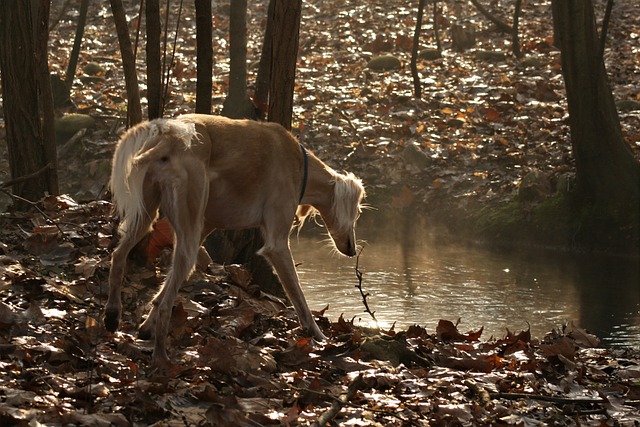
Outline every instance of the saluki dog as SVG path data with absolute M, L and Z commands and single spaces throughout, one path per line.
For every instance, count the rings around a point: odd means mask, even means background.
M 211 115 L 189 114 L 173 119 L 157 119 L 139 124 L 127 131 L 119 141 L 113 159 L 110 187 L 120 219 L 120 241 L 113 253 L 109 281 L 110 288 L 104 316 L 105 328 L 112 332 L 118 329 L 122 309 L 121 288 L 129 252 L 150 230 L 160 211 L 171 223 L 175 234 L 172 263 L 160 292 L 153 298 L 151 311 L 140 327 L 140 338 L 155 337 L 152 364 L 169 364 L 166 344 L 172 309 L 180 287 L 192 272 L 205 238 L 215 229 L 239 229 L 260 227 L 265 243 L 258 253 L 267 258 L 273 266 L 297 314 L 301 327 L 321 341 L 326 338 L 314 319 L 302 292 L 289 245 L 289 236 L 294 224 L 301 226 L 308 215 L 319 213 L 337 250 L 348 257 L 356 254 L 355 225 L 361 211 L 361 203 L 365 193 L 362 182 L 351 173 L 342 174 L 335 171 L 305 149 L 291 134 L 278 124 L 232 119 Z

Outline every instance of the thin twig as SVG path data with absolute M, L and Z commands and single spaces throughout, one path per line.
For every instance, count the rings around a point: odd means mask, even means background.
M 365 309 L 366 312 L 369 313 L 372 318 L 377 325 L 378 322 L 374 313 L 370 308 L 368 304 L 367 299 L 370 295 L 369 293 L 365 293 L 362 287 L 363 273 L 359 269 L 359 262 L 360 256 L 364 248 L 362 247 L 359 252 L 356 258 L 356 264 L 355 268 L 356 276 L 358 280 L 358 285 L 355 286 L 360 292 Z
M 0 188 L 4 188 L 9 187 L 22 182 L 27 181 L 36 177 L 44 173 L 48 170 L 54 166 L 50 163 L 40 169 L 32 173 L 7 181 L 0 183 Z M 28 201 L 26 202 L 33 203 Z
M 0 186 L 0 192 L 4 193 L 8 196 L 26 203 L 33 207 L 44 217 L 46 222 L 53 225 L 57 228 L 61 235 L 64 240 L 70 241 L 69 237 L 66 234 L 62 229 L 57 221 L 56 221 L 48 215 L 41 209 L 38 206 L 38 202 L 34 202 L 23 197 L 14 194 L 10 191 L 6 190 Z
M 358 140 L 360 144 L 363 148 L 365 147 L 365 143 L 364 139 L 360 136 L 360 133 L 356 127 L 353 123 L 350 117 L 343 111 L 339 108 L 338 107 L 334 107 L 334 112 L 337 112 L 347 123 L 352 130 L 354 135 Z

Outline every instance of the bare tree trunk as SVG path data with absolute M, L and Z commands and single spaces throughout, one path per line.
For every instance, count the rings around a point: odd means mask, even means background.
M 434 36 L 436 40 L 436 47 L 439 52 L 443 51 L 442 50 L 439 32 L 439 28 L 438 17 L 439 16 L 438 3 L 439 0 L 433 0 L 433 20 Z
M 80 6 L 78 21 L 75 34 L 74 43 L 70 56 L 65 78 L 66 96 L 68 98 L 70 94 L 70 90 L 73 84 L 73 80 L 74 80 L 82 42 L 88 9 L 89 0 L 82 0 Z
M 142 114 L 138 84 L 135 63 L 135 59 L 131 43 L 125 12 L 123 7 L 122 0 L 110 0 L 111 7 L 117 32 L 123 64 L 128 103 L 127 108 L 127 121 L 129 126 L 134 125 L 142 121 Z
M 576 215 L 589 216 L 590 222 L 583 230 L 585 240 L 600 240 L 611 235 L 629 234 L 628 227 L 636 233 L 634 239 L 637 246 L 638 218 L 640 214 L 640 165 L 623 137 L 616 108 L 601 55 L 591 0 L 553 0 L 554 29 L 561 51 L 561 61 L 567 96 L 572 147 L 576 164 Z
M 263 119 L 267 117 L 268 112 L 270 83 L 271 77 L 272 59 L 273 17 L 276 0 L 270 0 L 267 13 L 267 19 L 258 71 L 255 86 L 255 91 L 253 99 L 257 112 L 258 119 Z
M 232 263 L 244 264 L 251 273 L 255 282 L 265 291 L 280 296 L 286 296 L 269 262 L 257 253 L 265 243 L 259 228 L 243 230 L 216 230 L 206 239 L 206 248 L 214 261 L 225 264 Z M 254 106 L 247 93 L 246 42 L 246 0 L 233 0 L 231 4 L 230 31 L 230 82 L 229 93 L 224 103 L 222 114 L 232 118 L 245 118 L 256 119 L 256 114 Z
M 411 70 L 413 79 L 414 87 L 414 94 L 417 99 L 421 99 L 421 85 L 420 78 L 417 67 L 417 59 L 419 48 L 419 44 L 422 27 L 423 16 L 425 3 L 425 0 L 420 0 L 419 2 L 416 21 L 416 26 L 414 31 L 413 44 L 411 58 Z
M 6 125 L 7 141 L 13 193 L 27 200 L 37 201 L 48 192 L 52 194 L 58 194 L 57 182 L 56 157 L 53 127 L 53 105 L 47 61 L 47 50 L 49 3 L 45 0 L 33 2 L 0 2 L 0 68 L 2 80 L 4 116 Z M 29 203 L 17 201 L 15 207 L 20 210 L 28 209 Z
M 247 94 L 246 33 L 247 0 L 235 0 L 230 3 L 230 74 L 229 93 L 223 104 L 222 115 L 232 118 L 256 118 L 255 109 Z
M 212 13 L 211 0 L 195 0 L 196 19 L 197 61 L 196 108 L 196 113 L 210 114 L 212 109 L 212 82 L 213 60 L 212 33 Z
M 39 97 L 40 113 L 42 128 L 42 142 L 44 153 L 44 158 L 43 165 L 50 165 L 45 174 L 48 193 L 56 196 L 59 192 L 59 188 L 57 168 L 57 149 L 55 135 L 55 123 L 54 106 L 48 61 L 49 18 L 50 12 L 50 2 L 47 0 L 37 0 L 38 8 L 36 26 L 36 36 L 37 34 L 35 54 L 37 77 L 37 82 L 39 89 Z
M 518 58 L 522 58 L 522 53 L 520 48 L 519 37 L 519 21 L 521 12 L 522 4 L 522 0 L 516 0 L 514 14 L 512 30 L 512 50 L 514 55 Z
M 148 115 L 149 119 L 153 119 L 162 117 L 162 66 L 160 48 L 161 29 L 159 0 L 146 0 L 145 16 L 146 22 L 146 37 L 147 35 L 146 48 L 147 85 Z
M 293 97 L 298 48 L 302 0 L 297 0 L 291 1 L 276 1 L 274 8 L 273 19 L 272 59 L 271 82 L 269 93 L 269 112 L 268 117 L 269 121 L 279 123 L 290 130 L 293 110 Z

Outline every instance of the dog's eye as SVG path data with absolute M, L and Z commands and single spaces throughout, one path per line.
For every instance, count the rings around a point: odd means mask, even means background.
M 169 157 L 168 156 L 164 156 L 160 158 L 160 161 L 164 163 L 168 162 L 169 161 Z

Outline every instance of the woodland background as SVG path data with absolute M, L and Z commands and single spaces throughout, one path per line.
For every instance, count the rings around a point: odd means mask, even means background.
M 322 318 L 334 341 L 320 348 L 294 333 L 295 318 L 281 301 L 261 292 L 240 266 L 193 278 L 176 310 L 172 336 L 179 365 L 168 374 L 148 370 L 149 346 L 135 339 L 135 325 L 145 311 L 139 300 L 148 300 L 162 279 L 163 268 L 134 267 L 132 285 L 125 295 L 127 324 L 119 336 L 107 336 L 99 321 L 115 228 L 106 192 L 113 146 L 126 124 L 127 102 L 118 41 L 109 3 L 90 1 L 80 59 L 69 98 L 57 99 L 56 132 L 60 194 L 31 201 L 38 210 L 24 213 L 7 208 L 16 201 L 4 192 L 0 237 L 0 399 L 0 420 L 7 424 L 130 425 L 134 424 L 303 425 L 350 422 L 354 425 L 530 425 L 608 425 L 637 423 L 640 369 L 637 351 L 601 349 L 595 336 L 570 324 L 539 340 L 522 331 L 482 342 L 481 331 L 459 332 L 454 324 L 444 319 L 436 328 L 417 326 L 405 331 L 362 330 L 347 319 Z M 404 221 L 424 222 L 446 238 L 479 238 L 490 242 L 512 241 L 514 235 L 526 237 L 527 243 L 567 247 L 566 240 L 548 240 L 557 230 L 552 227 L 536 241 L 540 222 L 562 225 L 550 207 L 576 182 L 560 53 L 554 42 L 550 1 L 523 1 L 519 32 L 522 57 L 512 55 L 512 40 L 469 3 L 437 2 L 441 49 L 438 53 L 431 5 L 427 5 L 417 69 L 422 83 L 422 97 L 416 99 L 410 66 L 417 8 L 404 2 L 338 2 L 317 0 L 303 2 L 291 129 L 306 146 L 336 168 L 351 171 L 364 178 L 376 215 L 363 215 L 364 226 L 402 225 Z M 625 141 L 637 160 L 640 154 L 640 14 L 635 1 L 618 1 L 612 9 L 604 58 Z M 164 108 L 167 117 L 196 110 L 196 41 L 193 4 L 170 2 L 166 54 L 172 58 Z M 213 3 L 213 114 L 220 113 L 230 87 L 229 37 L 230 19 L 227 2 Z M 69 63 L 79 11 L 72 2 L 52 2 L 48 60 L 51 73 L 64 76 Z M 247 11 L 247 90 L 252 93 L 258 68 L 267 13 L 267 4 L 251 2 Z M 461 23 L 475 28 L 475 45 L 454 50 L 451 27 Z M 512 18 L 514 3 L 497 1 L 486 6 L 506 23 Z M 141 39 L 137 52 L 139 87 L 145 101 L 145 50 Z M 131 1 L 124 6 L 133 38 L 140 5 Z M 7 155 L 0 157 L 0 182 L 12 184 Z M 606 244 L 597 248 L 634 256 L 627 245 Z M 604 19 L 605 2 L 594 2 L 598 24 Z M 0 150 L 7 150 L 4 122 L 0 130 Z M 626 235 L 637 239 L 632 223 Z M 79 127 L 64 123 L 84 120 Z

